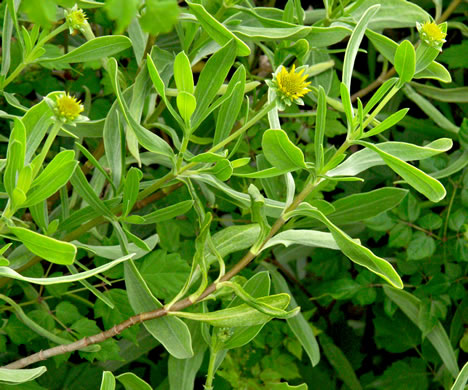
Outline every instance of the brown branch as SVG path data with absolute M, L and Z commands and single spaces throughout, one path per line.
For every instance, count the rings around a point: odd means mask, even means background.
M 39 352 L 6 365 L 4 368 L 22 368 L 34 363 L 44 360 L 54 356 L 75 351 L 90 345 L 102 342 L 121 333 L 124 330 L 134 325 L 150 320 L 165 316 L 169 311 L 163 308 L 139 314 L 130 318 L 108 330 L 95 335 L 78 340 L 70 344 L 65 345 L 61 345 L 45 350 Z M 249 250 L 240 261 L 219 280 L 219 282 L 213 283 L 206 288 L 197 300 L 193 302 L 187 298 L 181 300 L 172 305 L 170 311 L 180 311 L 202 300 L 215 291 L 217 283 L 229 280 L 243 269 L 256 257 L 260 250 L 254 254 Z M 313 183 L 309 183 L 296 197 L 285 213 L 295 209 L 311 192 L 317 188 L 317 184 Z M 262 242 L 260 249 L 281 229 L 285 222 L 283 218 L 279 217 L 270 230 L 269 234 Z

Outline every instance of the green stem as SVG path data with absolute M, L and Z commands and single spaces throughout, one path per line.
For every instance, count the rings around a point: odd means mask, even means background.
M 180 168 L 181 168 L 185 152 L 187 149 L 189 142 L 191 132 L 189 128 L 187 132 L 186 130 L 183 138 L 176 165 L 176 172 L 179 172 Z
M 49 151 L 52 144 L 59 132 L 61 128 L 62 124 L 60 121 L 56 120 L 51 130 L 50 131 L 45 143 L 40 153 L 33 161 L 32 167 L 33 169 L 33 178 L 36 177 Z
M 263 117 L 269 113 L 276 105 L 276 101 L 273 101 L 263 107 L 257 114 L 244 124 L 244 125 L 218 144 L 212 147 L 208 152 L 215 152 L 221 149 L 232 141 L 237 138 L 244 133 L 251 127 L 255 124 Z
M 206 381 L 205 386 L 204 385 L 205 390 L 213 390 L 213 383 L 215 372 L 215 368 L 216 358 L 218 353 L 215 348 L 216 346 L 216 337 L 215 333 L 213 333 L 211 342 L 210 351 L 210 356 Z
M 385 106 L 394 95 L 398 92 L 400 88 L 398 86 L 394 86 L 392 89 L 379 104 L 374 110 L 371 115 L 367 118 L 363 125 L 364 130 L 375 118 Z

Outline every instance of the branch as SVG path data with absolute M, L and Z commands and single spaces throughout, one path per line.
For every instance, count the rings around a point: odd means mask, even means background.
M 247 266 L 260 252 L 259 250 L 254 254 L 249 250 L 239 262 L 218 281 L 208 286 L 196 301 L 192 302 L 187 298 L 181 300 L 172 305 L 169 311 L 164 308 L 162 308 L 149 312 L 142 313 L 134 316 L 115 326 L 110 329 L 92 336 L 83 338 L 72 343 L 64 345 L 60 345 L 34 354 L 11 363 L 2 368 L 15 369 L 23 368 L 34 363 L 45 360 L 51 357 L 75 351 L 86 347 L 90 345 L 102 342 L 117 335 L 127 328 L 145 321 L 151 320 L 165 316 L 170 311 L 180 311 L 194 304 L 199 302 L 215 291 L 218 283 L 230 280 L 234 276 Z M 296 197 L 285 213 L 293 210 L 309 195 L 316 189 L 320 180 L 309 183 Z M 286 222 L 282 217 L 279 217 L 270 230 L 268 235 L 261 244 L 260 249 L 277 233 Z

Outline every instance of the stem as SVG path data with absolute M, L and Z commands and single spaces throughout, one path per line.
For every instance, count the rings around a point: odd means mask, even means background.
M 42 149 L 40 154 L 33 160 L 33 178 L 36 176 L 46 157 L 49 151 L 52 144 L 59 132 L 61 128 L 62 124 L 60 121 L 55 121 L 53 126 L 49 133 L 45 143 Z
M 185 133 L 183 137 L 183 138 L 176 165 L 176 172 L 179 172 L 179 169 L 180 171 L 183 160 L 183 158 L 188 146 L 191 132 L 189 128 Z
M 213 330 L 213 332 L 210 349 L 210 357 L 209 362 L 206 382 L 204 386 L 205 390 L 213 390 L 213 383 L 215 372 L 215 368 L 216 358 L 218 353 L 216 350 L 216 336 L 214 332 Z
M 273 101 L 263 107 L 259 112 L 240 128 L 233 133 L 225 139 L 216 145 L 211 148 L 208 152 L 215 152 L 221 149 L 232 141 L 237 138 L 244 133 L 251 127 L 255 124 L 270 111 L 276 106 L 276 102 Z
M 393 96 L 398 92 L 400 88 L 398 86 L 394 86 L 390 91 L 373 111 L 372 113 L 363 124 L 363 128 L 365 129 L 380 112 Z

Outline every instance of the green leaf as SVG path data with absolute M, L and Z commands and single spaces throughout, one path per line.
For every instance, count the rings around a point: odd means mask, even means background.
M 192 200 L 186 200 L 158 210 L 144 216 L 144 220 L 143 224 L 150 224 L 170 220 L 177 216 L 185 214 L 193 207 L 194 201 Z
M 3 179 L 5 188 L 8 194 L 12 196 L 14 188 L 16 187 L 16 182 L 19 171 L 23 168 L 25 160 L 26 142 L 26 130 L 22 120 L 15 118 L 13 130 L 12 130 L 10 135 L 7 153 L 7 159 L 5 168 L 4 179 Z
M 450 83 L 452 80 L 450 72 L 441 64 L 435 61 L 433 61 L 423 70 L 415 74 L 414 78 L 417 79 L 425 78 L 434 79 L 446 83 Z
M 306 203 L 301 203 L 297 209 L 287 215 L 288 218 L 292 216 L 308 216 L 319 220 L 326 225 L 332 234 L 337 244 L 343 253 L 355 263 L 365 267 L 381 277 L 394 286 L 398 288 L 403 288 L 403 284 L 400 277 L 389 262 L 373 254 L 370 250 L 354 240 L 332 223 L 317 209 Z
M 123 196 L 122 207 L 122 215 L 127 216 L 132 209 L 137 199 L 139 191 L 139 184 L 144 174 L 138 169 L 133 167 L 128 171 L 125 183 Z
M 372 18 L 378 11 L 380 8 L 380 4 L 375 4 L 375 5 L 368 7 L 361 17 L 358 23 L 352 33 L 347 46 L 344 59 L 342 81 L 348 90 L 351 90 L 351 85 L 352 71 L 353 73 L 355 59 L 364 34 L 366 31 L 367 26 Z
M 0 383 L 8 385 L 12 385 L 24 383 L 32 381 L 40 376 L 48 370 L 44 365 L 39 367 L 30 369 L 12 369 L 0 368 Z
M 433 238 L 429 236 L 422 232 L 416 232 L 413 236 L 413 238 L 409 244 L 407 250 L 407 256 L 408 260 L 421 260 L 425 258 L 431 257 L 434 253 L 436 249 L 436 244 Z
M 213 145 L 216 145 L 228 137 L 235 123 L 240 112 L 245 92 L 244 93 L 246 82 L 246 72 L 245 68 L 242 64 L 236 71 L 232 77 L 228 85 L 225 93 L 228 95 L 232 94 L 230 99 L 226 100 L 220 107 L 216 121 L 215 134 L 213 140 Z
M 346 385 L 351 390 L 362 390 L 362 386 L 359 381 L 355 373 L 351 364 L 343 352 L 333 343 L 329 337 L 323 333 L 319 335 L 319 341 L 324 353 L 328 360 L 335 370 L 338 376 Z
M 192 320 L 205 322 L 216 327 L 242 327 L 264 324 L 273 318 L 269 315 L 265 314 L 254 308 L 246 304 L 241 304 L 241 305 L 230 308 L 218 310 L 213 312 L 205 313 L 175 312 L 169 312 L 168 315 L 191 319 Z M 290 296 L 287 294 L 277 294 L 265 297 L 261 297 L 256 300 L 260 303 L 268 305 L 275 309 L 285 310 L 290 303 Z
M 426 369 L 423 359 L 411 358 L 394 362 L 391 366 L 387 368 L 383 374 L 370 383 L 367 387 L 373 389 L 390 389 L 411 390 L 428 389 L 428 382 Z
M 331 233 L 329 233 L 311 230 L 297 230 L 291 229 L 278 233 L 265 244 L 262 249 L 263 250 L 279 244 L 289 247 L 291 245 L 302 245 L 310 247 L 318 247 L 338 250 L 340 249 L 337 244 Z
M 395 208 L 404 199 L 409 190 L 399 188 L 385 187 L 364 193 L 353 194 L 339 199 L 332 203 L 335 210 L 326 217 L 336 225 L 339 226 L 364 220 L 375 216 L 383 212 Z
M 435 179 L 425 173 L 417 168 L 380 149 L 378 146 L 362 141 L 358 141 L 358 143 L 378 153 L 388 166 L 403 178 L 406 182 L 433 202 L 437 202 L 444 198 L 446 194 L 446 191 L 442 184 Z
M 438 320 L 437 323 L 433 330 L 426 336 L 438 353 L 448 370 L 455 379 L 459 372 L 456 356 L 446 332 L 440 322 Z M 422 330 L 418 320 L 421 305 L 421 301 L 413 295 L 405 291 L 398 290 L 388 286 L 382 286 L 385 293 L 405 314 L 408 318 Z
M 178 318 L 164 316 L 164 317 L 143 322 L 145 329 L 162 344 L 172 356 L 181 359 L 190 358 L 193 354 L 191 338 L 190 332 L 186 324 Z M 130 303 L 133 309 L 136 314 L 160 309 L 162 305 L 157 298 L 154 297 L 145 281 L 135 266 L 133 262 L 127 262 L 124 267 L 126 287 Z
M 116 384 L 114 375 L 109 371 L 104 371 L 102 374 L 102 379 L 101 383 L 100 390 L 115 390 L 115 388 Z
M 320 360 L 320 354 L 319 347 L 312 329 L 308 321 L 304 317 L 300 311 L 297 315 L 286 320 L 290 328 L 299 341 L 306 352 L 311 362 L 312 366 L 316 366 Z M 288 309 L 292 309 L 298 306 L 293 296 L 290 291 L 287 283 L 281 275 L 271 264 L 263 263 L 263 265 L 268 269 L 272 276 L 275 291 L 285 293 L 291 296 L 291 301 Z
M 194 84 L 192 71 L 190 62 L 188 57 L 184 52 L 180 52 L 175 58 L 174 63 L 174 77 L 177 89 L 181 92 L 186 92 L 193 95 L 194 89 Z
M 437 124 L 437 125 L 451 133 L 456 134 L 459 132 L 459 127 L 455 125 L 430 102 L 425 98 L 420 95 L 412 89 L 409 85 L 405 85 L 403 91 L 407 96 L 411 100 Z
M 81 197 L 101 215 L 105 216 L 114 221 L 115 216 L 112 212 L 107 206 L 98 196 L 95 191 L 91 186 L 83 173 L 81 169 L 75 169 L 74 173 L 70 180 L 74 188 Z
M 447 138 L 442 138 L 428 144 L 423 147 L 407 143 L 399 142 L 385 142 L 377 144 L 379 149 L 403 161 L 411 161 L 422 160 L 436 155 L 449 150 L 453 144 L 452 140 Z M 385 165 L 385 161 L 381 158 L 379 154 L 369 149 L 364 149 L 354 153 L 341 164 L 327 173 L 328 176 L 354 176 L 371 167 L 381 165 Z
M 195 92 L 195 98 L 197 103 L 197 107 L 192 119 L 194 124 L 194 128 L 198 127 L 199 123 L 204 120 L 209 111 L 209 107 L 228 74 L 234 62 L 236 55 L 236 43 L 232 40 L 211 56 L 209 60 L 206 63 L 199 77 Z
M 37 278 L 24 276 L 18 273 L 12 269 L 7 267 L 0 267 L 0 276 L 6 277 L 34 284 L 43 285 L 53 285 L 63 283 L 69 283 L 77 281 L 83 280 L 90 277 L 95 276 L 108 270 L 121 263 L 130 259 L 134 257 L 134 253 L 126 256 L 116 259 L 94 269 L 75 274 L 64 276 L 51 277 L 43 278 Z
M 191 93 L 185 92 L 180 92 L 177 96 L 176 100 L 178 109 L 181 116 L 187 124 L 189 122 L 192 116 L 196 109 L 196 102 L 195 97 Z
M 316 171 L 320 172 L 323 166 L 324 162 L 324 148 L 323 143 L 325 131 L 327 110 L 326 97 L 325 91 L 322 86 L 319 86 L 318 94 L 317 113 L 316 125 L 314 139 L 314 147 L 316 163 Z
M 105 9 L 108 15 L 111 20 L 116 20 L 117 24 L 117 31 L 123 31 L 128 26 L 137 13 L 138 0 L 107 0 L 105 3 Z
M 152 390 L 152 387 L 146 382 L 133 373 L 129 372 L 127 372 L 117 376 L 116 378 L 119 382 L 123 384 L 125 390 Z
M 176 0 L 145 0 L 146 10 L 140 18 L 140 23 L 143 30 L 151 34 L 156 35 L 163 33 L 169 33 L 177 22 L 180 11 Z
M 406 83 L 410 81 L 413 77 L 415 73 L 416 67 L 416 55 L 415 50 L 412 44 L 407 39 L 400 44 L 396 50 L 394 59 L 394 63 L 395 69 L 398 74 L 400 78 L 400 83 Z
M 33 206 L 52 196 L 55 193 L 67 183 L 73 175 L 78 164 L 78 161 L 74 160 L 75 156 L 75 152 L 71 150 L 64 150 L 56 155 L 52 160 L 40 174 L 32 183 L 31 187 L 27 194 L 27 200 L 21 207 L 28 207 Z
M 246 56 L 250 55 L 251 51 L 248 45 L 247 45 L 212 16 L 208 12 L 203 5 L 190 2 L 187 3 L 207 34 L 221 46 L 223 46 L 231 40 L 235 41 L 237 48 L 237 55 L 242 56 Z
M 409 110 L 410 109 L 402 109 L 392 114 L 383 121 L 378 125 L 372 129 L 364 133 L 362 138 L 376 135 L 392 127 L 397 124 L 397 123 L 403 119 Z
M 468 87 L 450 88 L 439 88 L 429 85 L 413 82 L 409 84 L 419 93 L 434 100 L 446 102 L 463 103 L 468 103 Z
M 31 252 L 40 257 L 53 263 L 66 265 L 74 262 L 77 250 L 77 248 L 72 244 L 49 237 L 43 235 L 24 228 L 10 226 L 9 228 Z
M 56 3 L 52 0 L 46 0 L 38 2 L 34 0 L 23 0 L 21 3 L 21 10 L 25 12 L 33 23 L 40 25 L 42 27 L 50 27 L 52 23 L 56 21 L 56 17 L 57 7 Z
M 290 141 L 285 131 L 281 130 L 270 129 L 264 132 L 262 140 L 262 146 L 264 154 L 269 163 L 276 168 L 284 170 L 295 170 L 303 168 L 306 168 L 303 152 Z
M 392 29 L 397 29 L 406 27 L 410 28 L 414 28 L 416 23 L 422 21 L 429 20 L 430 16 L 422 7 L 412 2 L 401 0 L 386 0 L 379 3 L 381 6 L 375 18 L 370 21 L 369 25 L 369 29 L 380 31 L 387 28 Z M 364 0 L 352 4 L 349 11 L 353 18 L 357 19 L 371 6 L 377 2 L 374 0 Z
M 130 111 L 120 89 L 118 77 L 118 66 L 117 62 L 113 57 L 107 62 L 108 70 L 111 80 L 112 86 L 116 95 L 124 117 L 129 126 L 133 131 L 138 139 L 138 142 L 144 147 L 151 152 L 165 156 L 172 160 L 174 157 L 173 149 L 160 137 L 148 130 L 135 120 Z M 148 59 L 148 64 L 151 62 Z M 151 69 L 150 71 L 150 77 L 151 75 Z
M 456 379 L 452 387 L 451 386 L 451 390 L 464 390 L 465 386 L 468 381 L 468 361 L 463 367 Z
M 223 349 L 229 349 L 238 348 L 248 343 L 255 338 L 265 324 L 256 325 L 256 326 L 232 328 L 232 333 L 228 340 L 223 343 Z M 243 286 L 244 290 L 253 297 L 257 298 L 267 296 L 270 292 L 270 279 L 267 272 L 259 272 L 249 279 Z M 241 298 L 235 297 L 227 307 L 234 307 L 242 303 Z
M 169 300 L 175 296 L 183 286 L 190 272 L 190 267 L 186 261 L 182 259 L 178 253 L 167 254 L 165 251 L 159 250 L 150 253 L 144 257 L 143 262 L 139 270 L 155 297 L 165 300 Z
M 170 389 L 183 390 L 193 390 L 195 379 L 203 361 L 207 345 L 203 337 L 201 328 L 202 324 L 192 322 L 187 325 L 189 325 L 193 340 L 193 344 L 194 356 L 188 359 L 177 359 L 172 356 L 169 357 L 168 364 L 168 380 Z
M 114 35 L 110 36 L 104 36 L 95 38 L 85 43 L 79 47 L 62 56 L 51 58 L 41 58 L 40 63 L 76 63 L 100 60 L 103 58 L 112 56 L 130 47 L 131 43 L 130 39 L 125 36 Z

